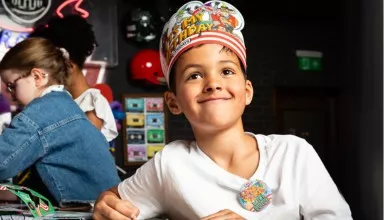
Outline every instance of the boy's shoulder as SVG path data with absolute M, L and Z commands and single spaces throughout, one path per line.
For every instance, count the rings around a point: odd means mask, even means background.
M 256 135 L 256 137 L 259 143 L 259 147 L 264 147 L 264 148 L 267 152 L 278 151 L 287 151 L 291 152 L 306 151 L 307 149 L 312 147 L 306 140 L 300 137 L 294 135 L 286 134 L 276 134 L 264 135 L 258 134 L 260 135 Z
M 165 145 L 163 149 L 160 152 L 156 153 L 156 157 L 155 155 L 156 160 L 159 160 L 166 164 L 170 163 L 171 164 L 176 164 L 190 159 L 191 154 L 191 150 L 193 150 L 194 144 L 192 143 L 196 143 L 194 141 L 184 140 L 177 140 L 169 143 Z
M 270 141 L 278 143 L 295 144 L 302 144 L 306 142 L 306 140 L 300 137 L 290 134 L 272 134 L 268 135 L 263 135 L 267 138 L 271 140 Z
M 316 157 L 316 152 L 314 148 L 304 139 L 294 135 L 270 134 L 272 135 L 256 135 L 258 142 L 259 149 L 262 160 L 267 161 L 271 166 L 284 167 L 284 169 L 289 169 L 289 167 L 296 166 L 305 163 L 305 161 L 310 160 Z
M 295 151 L 304 149 L 312 146 L 304 139 L 294 135 L 272 134 L 268 135 L 248 133 L 251 135 L 254 135 L 257 141 L 258 141 L 259 147 L 264 147 L 266 151 L 275 150 L 283 150 L 287 148 Z M 195 141 L 187 140 L 177 140 L 169 143 L 165 145 L 164 149 L 162 150 L 163 154 L 170 155 L 184 153 L 189 154 L 196 146 Z
M 185 140 L 175 140 L 165 145 L 164 149 L 162 150 L 163 154 L 171 154 L 188 153 L 190 150 L 191 144 L 195 141 Z

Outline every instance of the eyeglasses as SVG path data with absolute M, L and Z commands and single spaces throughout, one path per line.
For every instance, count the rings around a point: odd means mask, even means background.
M 10 82 L 6 84 L 7 90 L 9 93 L 13 93 L 15 90 L 17 81 L 23 78 L 23 76 L 21 76 L 17 78 L 12 82 Z

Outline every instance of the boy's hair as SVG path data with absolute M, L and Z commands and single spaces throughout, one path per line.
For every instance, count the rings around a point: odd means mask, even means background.
M 51 41 L 58 47 L 64 48 L 68 51 L 70 56 L 70 60 L 80 68 L 83 68 L 86 58 L 92 54 L 94 50 L 97 45 L 95 34 L 93 30 L 93 26 L 89 23 L 84 18 L 79 15 L 68 15 L 63 18 L 55 17 L 49 20 L 47 24 L 39 26 L 37 29 L 28 36 L 33 37 L 40 37 L 45 38 Z
M 169 87 L 170 91 L 176 94 L 176 86 L 175 81 L 176 75 L 176 71 L 177 59 L 172 67 L 169 74 Z M 245 79 L 247 79 L 247 75 L 245 67 L 239 58 L 238 57 L 240 65 L 240 66 Z M 220 51 L 221 52 L 228 52 L 233 53 L 233 51 L 229 48 L 225 46 L 224 45 Z M 203 45 L 204 44 L 200 44 L 200 45 L 195 46 L 186 50 L 184 53 L 194 48 L 197 48 Z
M 29 38 L 24 40 L 17 44 L 13 47 L 5 54 L 0 63 L 0 73 L 1 73 L 7 70 L 13 70 L 24 73 L 23 76 L 27 76 L 31 74 L 31 70 L 34 68 L 40 68 L 48 72 L 49 82 L 48 80 L 48 85 L 57 84 L 61 84 L 66 85 L 69 74 L 71 70 L 71 64 L 69 60 L 65 57 L 64 53 L 51 42 L 49 40 L 42 38 Z

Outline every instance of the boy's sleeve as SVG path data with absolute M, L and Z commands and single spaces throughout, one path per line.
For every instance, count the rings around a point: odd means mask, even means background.
M 163 188 L 161 164 L 161 158 L 162 152 L 155 153 L 155 157 L 147 162 L 137 170 L 135 174 L 122 182 L 118 186 L 118 190 L 120 197 L 124 200 L 128 200 L 140 210 L 140 213 L 138 219 L 146 219 L 154 217 L 164 213 L 163 192 Z
M 340 193 L 336 185 L 332 179 L 318 155 L 311 145 L 305 142 L 303 159 L 303 163 L 301 164 L 300 183 L 299 192 L 301 192 L 300 197 L 300 207 L 301 213 L 304 217 L 305 220 L 329 220 L 333 219 L 344 220 L 352 220 L 351 212 L 349 207 L 345 200 Z
M 12 121 L 9 127 L 5 129 L 3 133 L 0 136 L 0 180 L 4 180 L 15 176 L 21 171 L 29 167 L 44 155 L 44 149 L 38 133 L 37 127 L 28 117 L 21 113 L 19 113 Z

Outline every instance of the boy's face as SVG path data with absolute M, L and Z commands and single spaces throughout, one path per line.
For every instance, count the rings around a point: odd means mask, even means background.
M 246 80 L 242 71 L 238 57 L 233 52 L 223 49 L 223 45 L 213 44 L 206 44 L 189 50 L 179 57 L 175 65 L 175 85 L 176 95 L 171 92 L 166 92 L 165 97 L 168 105 L 171 112 L 175 114 L 184 113 L 193 127 L 200 129 L 222 129 L 235 123 L 241 123 L 241 116 L 244 110 L 245 106 L 251 102 L 253 94 L 253 89 L 250 81 Z

